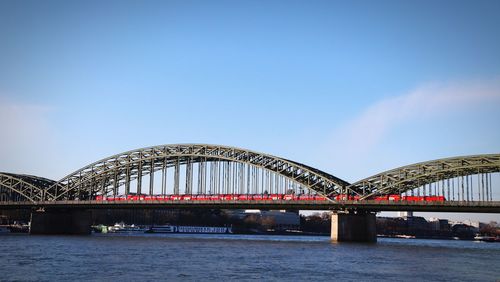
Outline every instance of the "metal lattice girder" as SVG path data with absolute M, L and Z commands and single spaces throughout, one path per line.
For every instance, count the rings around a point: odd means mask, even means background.
M 63 199 L 73 199 L 78 191 L 86 191 L 89 195 L 96 191 L 101 191 L 106 193 L 112 189 L 160 170 L 164 167 L 171 167 L 181 164 L 220 161 L 243 163 L 268 170 L 293 180 L 321 195 L 333 195 L 345 192 L 344 189 L 349 183 L 334 176 L 308 166 L 282 158 L 238 148 L 218 145 L 194 144 L 177 144 L 150 147 L 129 151 L 103 159 L 74 172 L 60 180 L 54 185 L 58 187 L 54 200 Z
M 0 172 L 0 186 L 11 190 L 26 198 L 27 200 L 32 202 L 37 201 L 43 200 L 45 198 L 53 198 L 56 192 L 50 188 L 55 187 L 56 181 L 40 177 L 28 175 L 7 173 Z
M 480 174 L 500 172 L 500 154 L 491 154 L 487 155 L 478 155 L 457 157 L 434 160 L 410 165 L 383 172 L 361 180 L 349 185 L 348 188 L 362 195 L 362 200 L 375 195 L 384 194 L 399 194 L 403 192 L 412 190 L 423 185 L 429 184 L 444 180 L 463 176 Z

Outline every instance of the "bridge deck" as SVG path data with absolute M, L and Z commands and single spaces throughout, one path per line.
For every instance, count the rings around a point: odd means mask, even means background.
M 324 201 L 292 201 L 280 200 L 258 201 L 225 200 L 223 201 L 122 201 L 116 202 L 94 201 L 51 201 L 29 202 L 0 202 L 0 209 L 39 208 L 72 208 L 95 209 L 141 209 L 145 208 L 156 209 L 187 209 L 271 209 L 278 210 L 282 209 L 293 210 L 354 210 L 377 211 L 411 211 L 434 212 L 460 212 L 483 213 L 500 213 L 500 201 L 481 202 L 479 201 L 459 202 L 455 201 L 435 202 L 415 202 L 393 201 L 340 201 L 336 202 Z

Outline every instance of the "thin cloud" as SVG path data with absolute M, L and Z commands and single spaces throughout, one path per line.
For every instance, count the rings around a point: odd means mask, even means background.
M 26 104 L 13 102 L 0 98 L 0 122 L 2 125 L 2 131 L 0 141 L 0 171 L 33 174 L 49 177 L 55 172 L 52 169 L 56 162 L 56 155 L 57 150 L 54 136 L 55 132 L 51 124 L 48 116 L 51 110 L 47 107 L 38 105 Z
M 364 110 L 360 115 L 343 126 L 335 134 L 335 139 L 342 140 L 343 146 L 354 148 L 360 153 L 368 151 L 381 142 L 384 136 L 396 126 L 419 119 L 426 118 L 432 118 L 450 114 L 459 111 L 475 111 L 486 104 L 500 102 L 500 78 L 488 81 L 477 81 L 464 83 L 430 84 L 416 89 L 404 95 L 383 100 L 376 103 Z

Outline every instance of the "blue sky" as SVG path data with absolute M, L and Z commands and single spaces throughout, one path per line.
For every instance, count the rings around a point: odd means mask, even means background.
M 0 170 L 39 175 L 57 179 L 93 161 L 122 151 L 151 145 L 177 143 L 215 143 L 247 148 L 293 159 L 319 168 L 351 182 L 384 170 L 411 163 L 451 156 L 500 152 L 500 110 L 500 1 L 18 1 L 2 0 L 0 6 L 0 119 L 4 128 L 0 141 Z M 487 218 L 499 219 L 497 214 Z

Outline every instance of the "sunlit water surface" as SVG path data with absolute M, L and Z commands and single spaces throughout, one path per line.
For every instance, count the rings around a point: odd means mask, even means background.
M 96 234 L 89 236 L 35 236 L 10 234 L 0 236 L 0 281 L 135 281 L 190 280 L 198 281 L 217 280 L 271 280 L 296 281 L 300 280 L 321 281 L 341 280 L 346 281 L 500 281 L 500 244 L 462 241 L 400 239 L 379 238 L 377 244 L 344 243 L 339 244 L 331 243 L 328 237 L 296 236 L 227 235 L 187 234 Z

